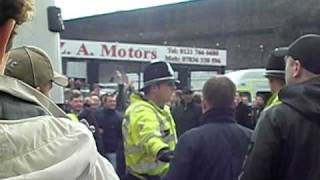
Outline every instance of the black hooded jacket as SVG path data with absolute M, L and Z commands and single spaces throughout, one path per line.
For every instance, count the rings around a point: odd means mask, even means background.
M 269 108 L 263 112 L 260 118 L 256 129 L 253 136 L 253 145 L 251 151 L 245 164 L 243 172 L 240 179 L 243 180 L 320 180 L 320 77 L 316 77 L 305 82 L 286 87 L 280 92 L 279 97 L 282 103 Z

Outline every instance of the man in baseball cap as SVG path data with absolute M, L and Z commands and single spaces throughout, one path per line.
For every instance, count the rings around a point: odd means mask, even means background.
M 319 141 L 320 135 L 320 56 L 320 35 L 308 34 L 301 37 L 289 45 L 286 51 L 286 72 L 285 74 L 287 86 L 281 89 L 279 96 L 280 102 L 264 111 L 261 115 L 253 136 L 253 144 L 250 149 L 251 152 L 248 157 L 244 167 L 244 171 L 239 179 L 244 180 L 298 180 L 302 179 L 315 180 L 319 179 L 320 173 L 320 168 L 319 164 L 320 156 L 320 145 Z
M 22 81 L 35 88 L 47 96 L 48 96 L 49 92 L 52 87 L 52 82 L 53 82 L 60 86 L 68 86 L 68 79 L 64 76 L 54 71 L 48 54 L 41 49 L 37 47 L 29 46 L 24 46 L 18 48 L 12 49 L 9 53 L 9 59 L 7 63 L 5 71 L 5 75 L 13 77 L 18 79 Z

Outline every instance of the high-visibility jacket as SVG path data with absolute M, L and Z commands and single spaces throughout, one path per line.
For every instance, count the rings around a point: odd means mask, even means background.
M 70 119 L 71 121 L 75 122 L 79 122 L 79 119 L 77 114 L 73 113 L 68 113 L 67 115 Z
M 281 102 L 278 96 L 278 93 L 273 93 L 272 95 L 268 100 L 266 104 L 265 109 L 266 109 L 273 106 L 278 104 L 281 103 Z
M 170 112 L 170 109 L 167 105 L 162 108 L 158 107 L 154 102 L 144 99 L 140 94 L 133 94 L 131 97 L 131 103 L 126 111 L 122 129 L 124 141 L 124 146 L 126 162 L 126 165 L 130 173 L 142 179 L 140 175 L 161 176 L 167 172 L 169 167 L 169 163 L 165 163 L 160 161 L 156 158 L 159 151 L 164 148 L 168 148 L 173 151 L 177 143 L 177 139 L 174 121 Z

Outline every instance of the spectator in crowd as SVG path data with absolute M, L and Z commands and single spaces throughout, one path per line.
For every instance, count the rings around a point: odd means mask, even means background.
M 245 94 L 241 95 L 241 102 L 246 105 L 249 106 L 249 99 L 248 95 L 243 95 Z
M 202 103 L 202 98 L 200 94 L 194 94 L 193 97 L 193 102 L 195 102 L 197 104 L 201 105 Z
M 101 89 L 99 85 L 100 84 L 95 84 L 93 88 L 93 92 L 92 90 L 91 95 L 95 95 L 99 97 L 100 97 L 101 93 L 100 95 Z
M 98 130 L 102 136 L 104 153 L 104 156 L 109 159 L 109 160 L 116 169 L 117 166 L 117 160 L 116 162 L 117 151 L 121 148 L 122 140 L 122 136 L 121 129 L 123 116 L 116 110 L 116 96 L 108 94 L 104 96 L 103 105 L 103 107 L 97 110 L 95 114 L 98 126 Z
M 173 117 L 176 124 L 177 137 L 178 136 L 179 137 L 186 131 L 193 128 L 198 126 L 200 122 L 200 118 L 202 114 L 202 111 L 201 106 L 193 101 L 193 93 L 194 93 L 191 89 L 187 88 L 183 88 L 181 98 L 182 99 L 180 105 L 176 106 L 173 110 Z
M 252 143 L 249 154 L 244 166 L 244 170 L 239 179 L 244 180 L 306 180 L 318 180 L 320 176 L 320 145 L 319 141 L 320 135 L 319 121 L 320 117 L 320 60 L 319 62 L 320 53 L 319 49 L 320 45 L 320 35 L 309 34 L 302 36 L 289 45 L 288 50 L 283 54 L 286 54 L 286 60 L 285 77 L 287 86 L 281 89 L 279 95 L 280 103 L 270 107 L 263 112 L 259 120 L 253 136 Z
M 70 119 L 75 122 L 79 122 L 79 113 L 82 111 L 83 107 L 83 97 L 80 91 L 75 91 L 74 93 L 73 91 L 69 100 L 69 102 L 70 112 L 67 114 Z
M 94 117 L 93 117 L 95 112 L 100 106 L 101 104 L 100 99 L 99 97 L 95 95 L 92 95 L 89 97 L 84 98 L 86 99 L 82 110 L 80 112 L 78 116 L 80 120 L 82 119 L 86 119 L 90 125 L 92 125 L 96 126 L 96 121 Z
M 175 152 L 175 157 L 170 166 L 170 170 L 164 180 L 236 180 L 241 170 L 241 166 L 245 156 L 246 151 L 250 141 L 251 130 L 248 129 L 237 124 L 234 118 L 234 99 L 236 88 L 234 84 L 227 78 L 223 76 L 217 76 L 208 80 L 203 87 L 203 110 L 204 114 L 202 126 L 189 130 L 180 137 Z
M 251 118 L 252 128 L 254 128 L 260 115 L 263 110 L 265 105 L 264 103 L 264 99 L 263 95 L 259 94 L 257 94 L 255 98 L 255 100 L 252 105 L 251 112 Z
M 32 14 L 34 1 L 28 0 L 0 0 L 0 75 L 0 124 L 2 128 L 0 135 L 1 142 L 0 165 L 0 179 L 45 179 L 49 180 L 64 179 L 72 180 L 81 179 L 101 180 L 105 179 L 110 180 L 115 180 L 119 179 L 108 162 L 97 153 L 92 136 L 88 130 L 83 126 L 79 124 L 73 123 L 64 118 L 57 118 L 61 116 L 61 112 L 51 111 L 54 108 L 59 109 L 50 99 L 37 90 L 23 82 L 14 78 L 7 76 L 3 76 L 7 62 L 8 52 L 11 47 L 13 38 L 16 33 L 16 27 L 28 20 Z M 24 72 L 26 75 L 34 72 Z
M 176 90 L 176 92 L 172 94 L 172 95 L 171 99 L 169 103 L 171 110 L 172 112 L 178 105 L 179 107 L 181 103 L 181 99 L 182 91 L 180 90 Z
M 96 121 L 95 114 L 96 110 L 100 107 L 101 102 L 99 97 L 95 95 L 91 95 L 88 100 L 88 103 L 79 114 L 78 117 L 79 120 L 85 119 L 88 122 L 89 126 L 93 126 L 94 127 L 94 131 L 93 133 L 96 143 L 99 154 L 100 152 L 103 156 L 104 151 L 103 148 L 103 144 L 101 135 L 99 131 L 97 130 L 98 126 Z
M 235 117 L 236 119 L 239 124 L 248 128 L 252 128 L 251 113 L 251 108 L 246 104 L 242 102 L 242 99 L 240 95 L 240 92 L 236 92 L 235 97 L 235 107 L 236 105 Z

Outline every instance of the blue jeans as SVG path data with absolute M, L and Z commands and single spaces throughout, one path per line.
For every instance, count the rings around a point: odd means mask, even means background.
M 117 157 L 116 153 L 105 153 L 105 156 L 110 162 L 114 168 L 115 170 L 117 166 Z

